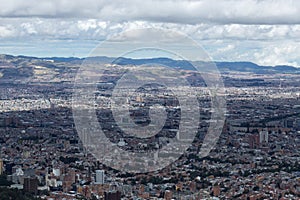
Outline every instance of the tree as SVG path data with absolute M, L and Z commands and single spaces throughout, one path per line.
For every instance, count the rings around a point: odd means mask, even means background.
M 1 175 L 0 178 L 0 186 L 9 186 L 13 184 L 13 183 L 7 180 L 7 176 L 5 175 Z

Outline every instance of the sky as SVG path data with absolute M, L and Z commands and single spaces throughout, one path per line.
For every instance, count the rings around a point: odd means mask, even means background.
M 100 43 L 108 38 L 125 31 L 141 28 L 149 28 L 153 27 L 173 30 L 182 32 L 200 44 L 213 60 L 220 61 L 250 61 L 258 64 L 271 66 L 278 65 L 292 65 L 300 68 L 300 0 L 204 0 L 150 0 L 146 1 L 136 0 L 75 0 L 71 1 L 63 0 L 40 1 L 36 0 L 12 0 L 8 1 L 0 0 L 0 53 L 5 54 L 38 56 L 42 57 L 61 56 L 68 57 L 72 56 L 85 57 Z

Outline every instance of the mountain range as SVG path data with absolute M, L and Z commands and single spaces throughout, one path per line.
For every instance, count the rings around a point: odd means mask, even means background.
M 215 64 L 217 66 L 221 73 L 232 72 L 246 72 L 258 74 L 284 73 L 300 73 L 300 69 L 292 66 L 283 65 L 275 66 L 263 66 L 256 64 L 252 62 L 222 62 L 216 61 Z M 28 63 L 32 62 L 37 63 L 42 66 L 48 68 L 59 68 L 63 63 L 67 63 L 69 65 L 75 64 L 78 65 L 82 63 L 85 58 L 69 57 L 68 58 L 62 57 L 46 57 L 40 58 L 36 57 L 24 56 L 0 55 L 0 72 L 3 71 L 3 67 L 6 63 L 10 63 L 13 65 L 20 65 L 24 66 L 24 63 Z M 101 56 L 97 57 L 91 57 L 87 58 L 91 61 L 107 63 L 112 63 L 120 65 L 140 65 L 152 63 L 159 64 L 175 68 L 187 70 L 193 70 L 195 69 L 191 63 L 191 62 L 184 60 L 175 60 L 168 58 L 157 58 L 141 59 L 123 58 L 125 57 L 116 58 Z M 204 64 L 200 61 L 195 61 L 198 62 Z

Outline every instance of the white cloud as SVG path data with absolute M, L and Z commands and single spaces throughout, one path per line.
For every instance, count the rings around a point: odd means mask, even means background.
M 286 41 L 283 43 L 278 43 L 267 45 L 258 52 L 253 54 L 254 56 L 253 60 L 255 60 L 258 64 L 270 66 L 275 65 L 290 65 L 298 67 L 300 67 L 300 56 L 299 58 L 300 52 L 300 44 L 296 43 L 292 41 Z
M 95 19 L 91 19 L 89 20 L 84 20 L 86 21 L 79 20 L 78 23 L 78 27 L 80 30 L 87 31 L 90 29 L 94 29 L 97 28 L 98 24 L 97 26 L 97 21 Z
M 128 21 L 140 21 L 167 22 L 189 24 L 195 24 L 211 22 L 225 24 L 231 23 L 244 24 L 300 24 L 300 2 L 296 0 L 245 0 L 241 1 L 231 0 L 201 0 L 197 1 L 185 0 L 154 0 L 150 1 L 130 0 L 125 1 L 121 0 L 108 1 L 102 0 L 79 0 L 75 1 L 59 0 L 46 1 L 32 0 L 23 1 L 15 0 L 7 1 L 1 0 L 0 17 L 29 17 L 52 18 L 93 18 L 105 21 L 121 22 Z
M 11 26 L 7 25 L 9 26 L 1 26 L 0 24 L 0 38 L 5 38 L 13 36 L 15 33 L 14 34 L 14 30 Z
M 35 28 L 34 24 L 30 23 L 22 23 L 21 26 L 22 29 L 24 30 L 25 34 L 33 35 L 37 34 L 37 32 Z
M 216 50 L 220 53 L 222 53 L 227 52 L 232 50 L 236 47 L 232 44 L 228 44 L 227 46 Z
M 201 0 L 197 1 L 189 0 L 154 0 L 150 1 L 130 0 L 126 1 L 84 0 L 71 1 L 63 0 L 41 1 L 33 0 L 21 1 L 13 0 L 5 2 L 0 0 L 0 41 L 12 41 L 10 45 L 17 45 L 15 41 L 31 41 L 32 46 L 38 40 L 38 48 L 42 46 L 39 41 L 45 41 L 52 48 L 61 48 L 61 51 L 57 49 L 46 51 L 50 52 L 62 52 L 68 47 L 70 41 L 74 41 L 73 45 L 77 48 L 75 53 L 88 51 L 84 41 L 100 41 L 124 31 L 141 28 L 147 28 L 151 27 L 164 28 L 185 33 L 203 45 L 209 54 L 216 60 L 240 60 L 253 61 L 263 65 L 292 64 L 300 66 L 300 48 L 298 44 L 300 40 L 300 1 L 292 0 L 246 0 L 242 1 L 228 0 Z M 27 52 L 33 51 L 31 47 Z M 1 53 L 6 53 L 4 48 Z M 11 49 L 19 49 L 12 46 Z M 55 41 L 53 46 L 51 41 Z
M 142 21 L 119 22 L 115 22 L 92 19 L 62 19 L 62 20 L 38 18 L 11 18 L 7 19 L 0 19 L 0 24 L 4 24 L 0 29 L 0 39 L 4 40 L 33 41 L 32 44 L 37 40 L 52 41 L 61 41 L 55 42 L 56 46 L 50 45 L 50 48 L 60 48 L 65 49 L 68 47 L 65 43 L 72 40 L 76 45 L 76 55 L 81 50 L 83 56 L 94 48 L 92 46 L 88 49 L 83 41 L 88 40 L 100 41 L 124 31 L 140 28 L 147 28 L 152 27 L 169 29 L 173 31 L 180 31 L 190 36 L 204 46 L 211 57 L 216 60 L 235 61 L 251 61 L 265 65 L 291 64 L 300 66 L 300 47 L 294 48 L 299 43 L 300 37 L 300 25 L 252 25 L 230 24 L 220 25 L 222 24 L 199 24 L 195 25 L 168 23 L 158 23 Z M 8 53 L 3 48 L 1 53 Z M 63 52 L 57 49 L 53 52 Z M 151 39 L 145 36 L 145 39 Z M 21 51 L 19 54 L 25 54 Z M 25 47 L 19 50 L 24 50 Z

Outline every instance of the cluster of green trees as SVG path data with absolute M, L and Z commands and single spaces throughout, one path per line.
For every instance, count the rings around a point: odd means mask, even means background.
M 78 158 L 74 157 L 66 157 L 60 156 L 59 160 L 63 162 L 65 164 L 75 163 L 75 162 L 79 160 Z
M 9 188 L 9 186 L 13 184 L 12 182 L 7 180 L 7 176 L 4 174 L 2 175 L 0 175 L 0 200 L 39 200 L 39 198 L 37 198 L 30 194 L 26 193 L 25 194 L 22 190 L 14 189 Z
M 0 187 L 6 187 L 12 185 L 13 183 L 7 180 L 7 176 L 3 174 L 4 175 L 0 175 Z
M 24 193 L 23 191 L 16 189 L 12 189 L 5 187 L 0 187 L 0 200 L 39 200 L 41 199 L 37 198 L 30 194 Z

